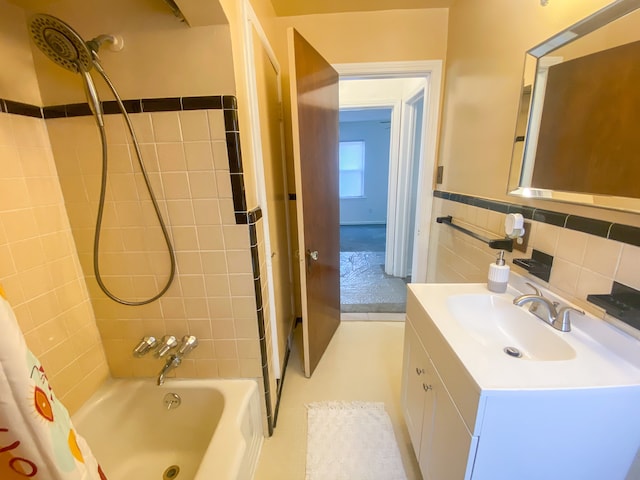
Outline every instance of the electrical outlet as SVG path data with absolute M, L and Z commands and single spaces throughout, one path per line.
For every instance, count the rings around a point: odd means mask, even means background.
M 443 180 L 443 174 L 444 166 L 438 166 L 437 169 L 436 180 L 436 184 L 442 184 Z

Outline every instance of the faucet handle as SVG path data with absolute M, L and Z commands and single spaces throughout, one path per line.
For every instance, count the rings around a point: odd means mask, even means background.
M 155 337 L 151 336 L 144 336 L 140 341 L 134 349 L 133 353 L 135 357 L 141 357 L 147 353 L 157 345 L 157 341 Z
M 554 325 L 557 329 L 563 332 L 568 332 L 571 330 L 570 317 L 570 312 L 573 311 L 580 314 L 580 315 L 584 315 L 586 313 L 582 310 L 567 306 L 561 308 L 558 312 L 557 318 L 553 323 L 560 323 L 559 327 Z
M 192 335 L 185 335 L 182 339 L 181 344 L 178 349 L 177 353 L 182 356 L 186 355 L 198 346 L 198 341 L 196 337 Z
M 178 344 L 176 337 L 172 335 L 164 335 L 161 341 L 161 344 L 156 351 L 154 355 L 158 358 L 162 358 L 164 356 L 173 348 Z

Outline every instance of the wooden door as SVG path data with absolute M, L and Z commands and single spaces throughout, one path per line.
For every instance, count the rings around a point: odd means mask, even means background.
M 339 245 L 338 132 L 338 74 L 318 52 L 297 32 L 292 28 L 288 32 L 291 97 L 292 133 L 298 228 L 303 338 L 303 351 L 305 374 L 308 378 L 315 369 L 340 322 Z

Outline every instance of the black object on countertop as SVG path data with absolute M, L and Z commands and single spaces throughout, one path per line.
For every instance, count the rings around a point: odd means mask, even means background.
M 637 329 L 640 329 L 640 291 L 619 283 L 613 282 L 612 290 L 610 294 L 591 294 L 586 297 L 588 301 L 604 309 L 609 314 Z
M 533 275 L 547 282 L 549 281 L 553 260 L 553 256 L 547 254 L 534 249 L 532 252 L 532 259 L 513 259 L 513 263 L 523 268 Z

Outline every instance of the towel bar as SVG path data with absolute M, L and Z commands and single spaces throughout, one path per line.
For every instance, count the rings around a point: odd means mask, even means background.
M 436 222 L 448 225 L 468 235 L 489 245 L 490 248 L 494 249 L 505 250 L 511 252 L 513 249 L 513 241 L 511 238 L 493 239 L 487 238 L 458 225 L 454 224 L 452 216 L 446 216 L 442 217 L 437 217 Z

